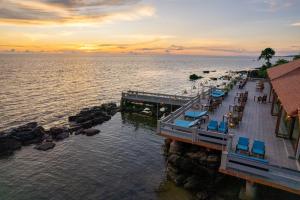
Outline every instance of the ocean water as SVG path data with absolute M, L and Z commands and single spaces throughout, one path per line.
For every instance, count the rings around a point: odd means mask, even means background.
M 212 77 L 216 77 L 228 70 L 236 70 L 252 68 L 260 65 L 256 58 L 248 57 L 207 57 L 185 56 L 94 56 L 56 55 L 36 55 L 38 54 L 9 55 L 1 54 L 0 59 L 0 108 L 1 112 L 0 119 L 0 130 L 15 126 L 30 121 L 37 121 L 47 127 L 65 123 L 68 116 L 84 107 L 100 104 L 104 102 L 113 101 L 119 102 L 120 98 L 121 92 L 129 89 L 146 91 L 163 92 L 173 94 L 182 94 L 183 90 L 191 88 L 191 84 L 188 80 L 189 75 L 193 73 L 201 75 L 203 70 L 215 70 L 217 71 L 206 76 Z
M 36 151 L 32 146 L 24 147 L 11 156 L 0 159 L 0 200 L 29 200 L 36 199 L 40 200 L 121 199 L 191 199 L 190 193 L 173 185 L 166 180 L 165 171 L 165 159 L 162 153 L 163 138 L 156 135 L 155 130 L 156 120 L 149 118 L 143 118 L 139 116 L 117 113 L 110 121 L 98 126 L 101 133 L 90 138 L 82 135 L 74 136 L 57 143 L 55 149 L 45 152 Z M 207 76 L 219 76 L 227 71 L 254 68 L 260 65 L 256 58 L 248 57 L 208 57 L 186 56 L 89 56 L 67 55 L 36 55 L 32 54 L 16 55 L 3 55 L 0 58 L 0 131 L 9 128 L 31 121 L 36 121 L 46 127 L 65 124 L 68 116 L 77 112 L 82 108 L 100 104 L 109 101 L 119 101 L 121 92 L 128 89 L 161 92 L 173 94 L 181 94 L 183 90 L 191 87 L 188 77 L 192 72 L 201 75 L 203 70 L 217 70 Z M 238 185 L 225 192 L 236 192 Z

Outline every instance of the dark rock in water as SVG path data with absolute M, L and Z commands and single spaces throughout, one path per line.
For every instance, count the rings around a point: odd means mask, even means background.
M 21 142 L 22 142 L 23 145 L 29 145 L 29 144 L 41 142 L 45 134 L 45 131 L 43 127 L 41 126 L 37 126 L 37 122 L 33 122 L 16 128 L 11 131 L 11 137 Z
M 93 129 L 92 128 L 84 130 L 84 134 L 86 134 L 88 136 L 92 136 L 97 134 L 100 133 L 100 130 L 96 129 Z
M 69 132 L 72 133 L 77 131 L 78 130 L 82 129 L 81 125 L 75 124 L 77 125 L 73 125 L 69 127 Z
M 80 129 L 76 131 L 73 133 L 76 135 L 82 134 L 86 134 L 84 132 L 84 129 Z
M 69 132 L 63 132 L 61 133 L 57 135 L 56 135 L 55 139 L 58 140 L 62 140 L 69 137 Z
M 77 118 L 77 116 L 69 116 L 68 119 L 71 123 L 72 122 L 76 120 Z
M 90 108 L 86 108 L 82 109 L 79 113 L 73 116 L 69 116 L 69 121 L 77 123 L 81 127 L 87 129 L 99 124 L 101 124 L 106 121 L 110 120 L 112 115 L 114 115 L 118 110 L 117 104 L 115 103 L 105 103 L 107 104 L 103 104 L 100 106 L 95 106 Z
M 179 186 L 183 185 L 187 177 L 185 175 L 181 174 L 182 175 L 178 175 L 175 179 L 174 181 L 176 185 L 177 186 Z
M 190 190 L 195 190 L 200 188 L 201 186 L 201 180 L 200 182 L 199 177 L 195 176 L 190 176 L 192 177 L 187 178 L 185 185 L 184 183 L 184 188 Z
M 51 129 L 50 127 L 49 133 L 55 141 L 56 140 L 61 140 L 66 138 L 69 137 L 69 129 L 66 127 L 52 127 Z
M 94 125 L 93 121 L 87 121 L 81 124 L 81 126 L 82 128 L 87 129 L 93 127 Z
M 40 150 L 46 151 L 55 147 L 55 143 L 51 142 L 45 142 L 41 144 L 36 146 L 35 149 Z
M 66 131 L 68 129 L 65 127 L 51 127 L 49 131 L 52 136 L 55 136 Z
M 179 166 L 178 167 L 186 171 L 192 171 L 194 167 L 194 165 L 191 159 L 187 158 L 182 158 L 184 159 L 180 159 L 179 164 Z
M 207 74 L 211 71 L 203 71 L 204 74 Z
M 0 138 L 0 155 L 9 154 L 16 150 L 21 148 L 21 142 L 16 140 L 17 139 L 11 138 L 9 138 L 11 137 L 7 135 L 5 136 L 2 135 Z
M 208 195 L 207 191 L 200 191 L 202 192 L 198 192 L 196 195 L 196 200 L 208 200 L 209 199 L 209 195 Z
M 171 154 L 168 158 L 168 162 L 174 164 L 172 165 L 178 166 L 180 163 L 181 157 L 179 155 L 175 154 Z
M 215 77 L 211 77 L 210 79 L 214 81 L 219 80 Z

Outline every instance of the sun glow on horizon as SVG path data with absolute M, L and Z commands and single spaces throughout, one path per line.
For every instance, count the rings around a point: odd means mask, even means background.
M 300 53 L 300 32 L 299 23 L 300 15 L 297 8 L 300 4 L 291 0 L 284 4 L 279 1 L 274 0 L 273 4 L 268 4 L 268 1 L 242 1 L 238 3 L 232 0 L 217 3 L 206 0 L 202 1 L 189 0 L 183 3 L 178 0 L 169 1 L 147 0 L 118 0 L 114 1 L 106 0 L 98 1 L 88 0 L 84 1 L 70 0 L 9 0 L 0 2 L 0 24 L 1 28 L 0 47 L 0 52 L 39 52 L 62 53 L 67 52 L 90 53 L 137 54 L 181 54 L 204 55 L 254 55 L 267 46 L 271 46 L 282 54 Z

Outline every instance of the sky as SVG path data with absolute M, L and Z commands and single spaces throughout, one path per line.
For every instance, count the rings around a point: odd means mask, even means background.
M 0 52 L 16 53 L 21 52 L 81 53 L 122 54 L 171 54 L 204 55 L 238 56 L 255 55 L 259 54 L 261 50 L 267 47 L 271 47 L 280 55 L 300 54 L 300 0 L 0 0 Z

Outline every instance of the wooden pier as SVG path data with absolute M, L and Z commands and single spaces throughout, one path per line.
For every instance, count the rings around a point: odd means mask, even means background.
M 164 94 L 158 93 L 145 92 L 137 91 L 129 91 L 125 92 L 122 92 L 122 97 L 121 101 L 125 101 L 144 102 L 158 104 L 162 104 L 171 105 L 180 106 L 186 103 L 192 99 L 194 97 L 175 95 Z

